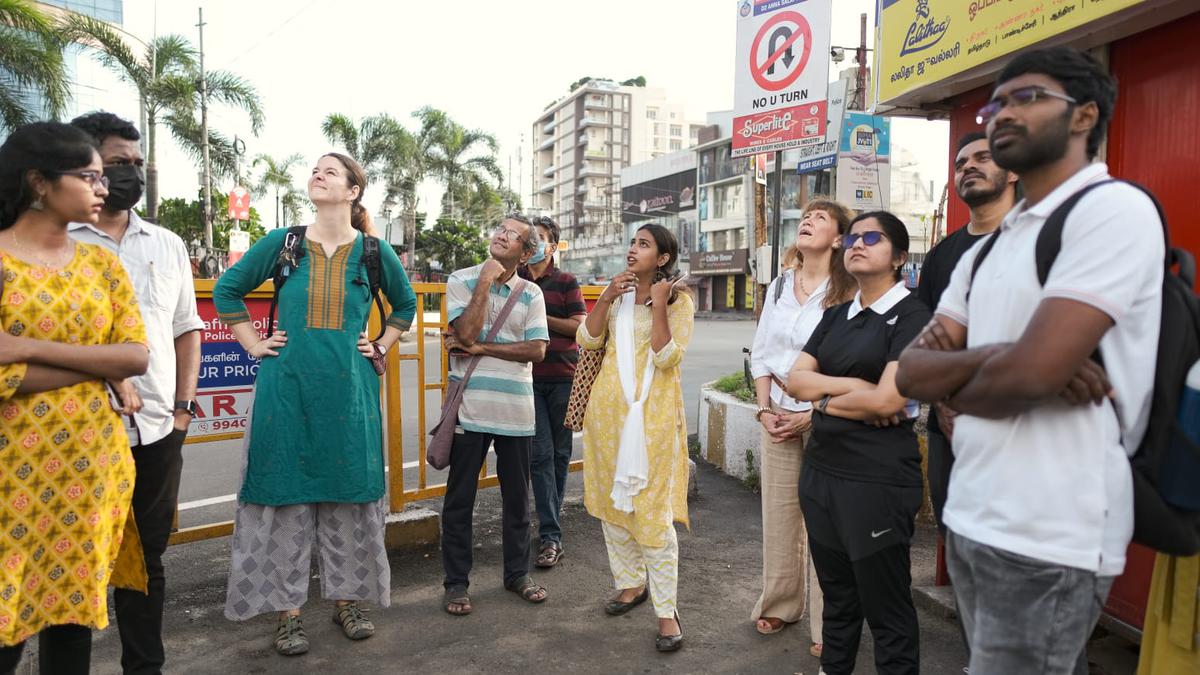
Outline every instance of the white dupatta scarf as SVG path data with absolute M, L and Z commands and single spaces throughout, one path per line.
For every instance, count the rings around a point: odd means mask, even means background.
M 644 416 L 644 408 L 655 372 L 652 349 L 648 347 L 645 365 L 643 369 L 642 390 L 638 396 L 635 369 L 635 304 L 632 293 L 620 299 L 615 324 L 616 351 L 618 371 L 624 397 L 628 406 L 628 411 L 621 433 L 611 498 L 616 509 L 626 513 L 633 513 L 633 498 L 648 484 L 648 460 Z

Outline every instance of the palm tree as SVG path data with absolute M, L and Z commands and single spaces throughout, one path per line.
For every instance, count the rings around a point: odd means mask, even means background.
M 494 136 L 480 130 L 470 130 L 453 120 L 443 111 L 427 106 L 413 113 L 421 122 L 421 130 L 418 135 L 427 158 L 430 173 L 437 176 L 443 183 L 445 190 L 442 201 L 444 215 L 457 219 L 463 218 L 462 205 L 470 201 L 471 194 L 486 186 L 496 191 L 503 176 L 496 159 L 498 144 Z
M 264 196 L 270 192 L 274 195 L 276 208 L 275 213 L 275 228 L 290 224 L 294 225 L 299 220 L 303 195 L 294 185 L 291 171 L 303 161 L 303 155 L 296 153 L 280 160 L 266 154 L 259 154 L 251 165 L 255 167 L 263 166 L 263 172 L 256 183 L 251 187 L 251 192 L 257 196 Z M 281 208 L 283 218 L 281 223 Z
M 200 95 L 200 82 L 197 53 L 187 38 L 180 35 L 164 35 L 152 40 L 139 55 L 110 25 L 87 16 L 71 13 L 63 19 L 60 29 L 67 38 L 95 49 L 94 55 L 102 65 L 136 88 L 146 117 L 147 153 L 146 161 L 147 203 L 148 217 L 156 217 L 158 204 L 157 147 L 158 123 L 163 123 L 180 146 L 198 163 L 202 155 L 203 135 L 197 117 Z M 253 133 L 257 134 L 263 126 L 264 118 L 257 90 L 240 76 L 226 71 L 207 71 L 205 75 L 209 101 L 242 110 L 248 115 Z M 230 138 L 210 128 L 208 136 L 213 173 L 219 176 L 233 175 L 237 162 Z
M 326 117 L 321 130 L 329 142 L 339 145 L 360 162 L 372 180 L 381 182 L 385 192 L 385 201 L 399 202 L 401 209 L 400 216 L 407 242 L 414 242 L 418 201 L 417 189 L 427 172 L 428 160 L 424 153 L 422 141 L 391 115 L 383 114 L 366 117 L 357 126 L 349 116 L 334 112 Z
M 0 130 L 10 130 L 46 115 L 55 119 L 62 115 L 69 99 L 69 88 L 62 55 L 64 44 L 57 35 L 52 21 L 29 0 L 0 0 Z M 29 94 L 41 95 L 46 109 L 39 111 L 29 109 Z

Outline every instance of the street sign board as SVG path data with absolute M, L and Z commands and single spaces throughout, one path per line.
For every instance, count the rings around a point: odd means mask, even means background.
M 811 173 L 831 168 L 837 165 L 840 137 L 846 102 L 847 82 L 840 79 L 829 84 L 829 95 L 827 125 L 823 142 L 799 147 L 799 158 L 797 164 L 797 174 Z
M 238 186 L 229 192 L 228 207 L 228 215 L 232 220 L 247 221 L 250 219 L 250 194 L 244 187 Z
M 733 147 L 733 157 L 798 147 L 823 141 L 825 132 L 831 13 L 831 0 L 738 0 Z

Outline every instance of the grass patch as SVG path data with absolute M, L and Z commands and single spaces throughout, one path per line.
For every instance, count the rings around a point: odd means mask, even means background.
M 745 477 L 742 481 L 744 487 L 755 493 L 759 493 L 761 483 L 759 471 L 755 465 L 754 455 L 751 449 L 745 450 L 746 468 L 746 473 Z
M 719 378 L 713 385 L 716 390 L 733 396 L 740 401 L 749 403 L 753 403 L 757 400 L 754 391 L 747 386 L 744 375 L 741 371 Z

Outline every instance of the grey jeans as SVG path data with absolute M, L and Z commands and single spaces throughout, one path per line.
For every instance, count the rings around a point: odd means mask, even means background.
M 1050 563 L 982 544 L 949 531 L 947 541 L 947 561 L 961 619 L 969 642 L 971 675 L 1087 675 L 1086 645 L 1115 577 L 1102 577 L 1085 570 Z

